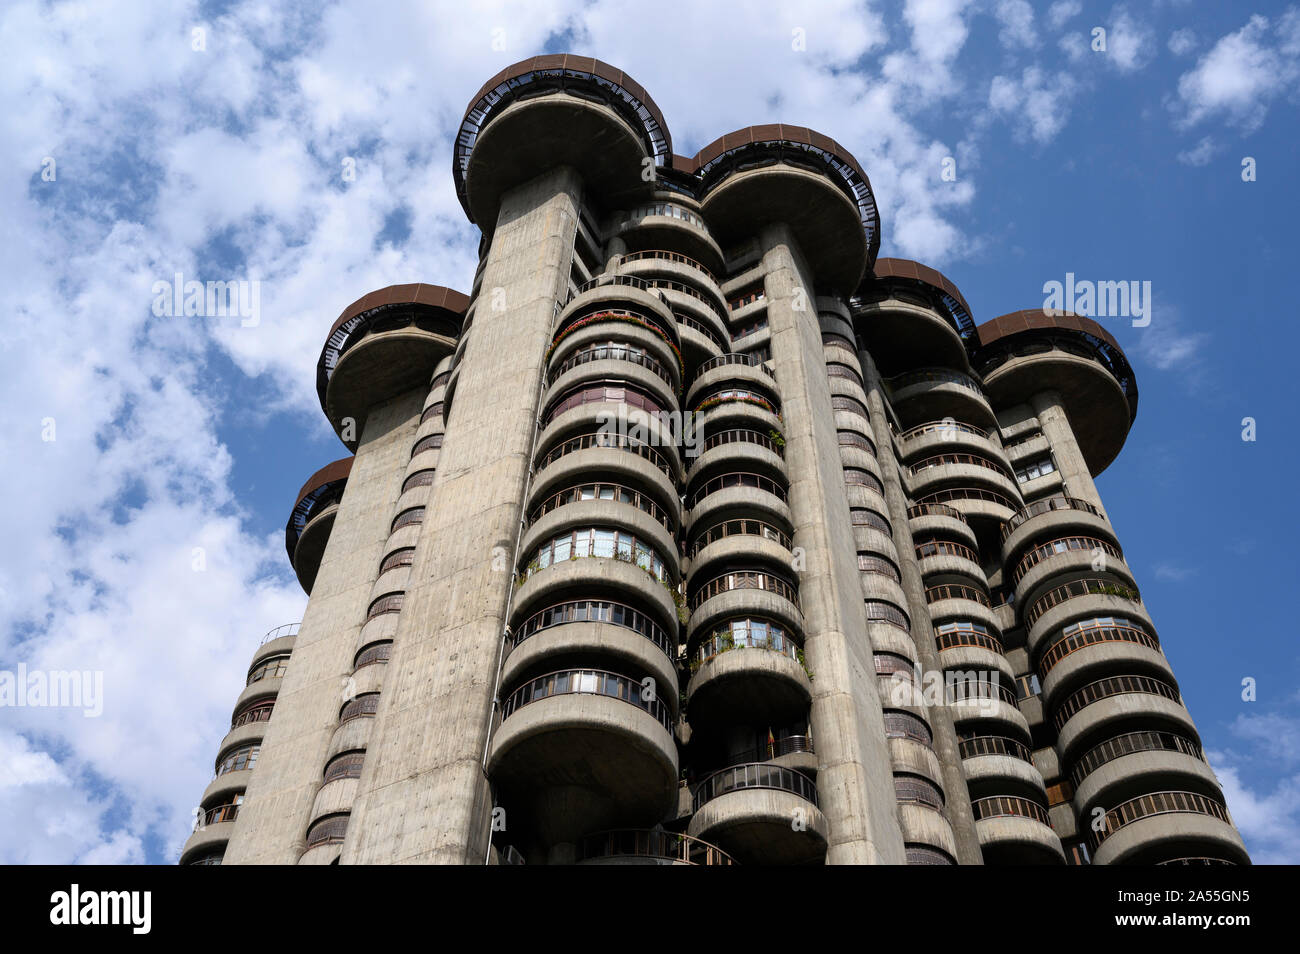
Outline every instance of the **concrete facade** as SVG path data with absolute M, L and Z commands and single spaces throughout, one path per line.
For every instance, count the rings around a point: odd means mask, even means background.
M 726 135 L 691 158 L 674 154 L 666 122 L 646 91 L 614 66 L 560 55 L 510 66 L 474 97 L 458 136 L 453 172 L 463 208 L 484 234 L 470 295 L 427 285 L 390 286 L 353 303 L 331 329 L 317 372 L 323 410 L 355 457 L 321 469 L 299 493 L 285 541 L 310 603 L 299 630 L 272 635 L 256 653 L 181 863 L 874 864 L 1249 863 L 1093 480 L 1117 455 L 1138 404 L 1131 368 L 1108 332 L 1084 318 L 1018 311 L 978 326 L 958 288 L 926 265 L 877 257 L 882 229 L 867 176 L 838 142 L 803 127 L 758 126 Z

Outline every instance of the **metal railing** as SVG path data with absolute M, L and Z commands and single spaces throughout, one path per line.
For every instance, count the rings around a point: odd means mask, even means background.
M 1052 644 L 1044 653 L 1039 665 L 1039 675 L 1044 678 L 1057 663 L 1067 656 L 1086 647 L 1103 643 L 1122 642 L 1129 642 L 1141 645 L 1160 653 L 1159 642 L 1148 633 L 1136 626 L 1117 623 L 1110 624 L 1096 624 L 1084 627 Z
M 765 362 L 750 354 L 732 353 L 727 353 L 708 359 L 699 366 L 696 371 L 696 378 L 715 367 L 730 365 L 740 365 L 758 368 L 770 377 L 774 377 L 772 370 L 767 367 Z
M 991 608 L 989 597 L 983 592 L 975 587 L 959 584 L 941 584 L 925 588 L 925 596 L 927 603 L 933 603 L 940 600 L 953 599 L 961 599 L 970 600 Z
M 689 608 L 693 612 L 709 599 L 726 592 L 743 589 L 756 589 L 770 592 L 787 600 L 798 607 L 797 589 L 785 580 L 763 571 L 734 571 L 715 578 L 699 589 L 690 599 Z
M 900 435 L 900 440 L 905 442 L 927 433 L 933 432 L 952 433 L 959 432 L 972 434 L 985 439 L 989 437 L 988 432 L 969 424 L 950 420 L 946 421 L 924 423 L 908 429 Z
M 780 766 L 759 762 L 733 766 L 714 773 L 699 783 L 693 791 L 693 810 L 697 811 L 708 802 L 730 792 L 746 789 L 773 789 L 789 792 L 817 805 L 816 786 L 808 777 L 799 772 Z
M 1091 704 L 1113 696 L 1132 693 L 1157 695 L 1177 703 L 1181 700 L 1176 689 L 1163 681 L 1144 676 L 1121 675 L 1098 680 L 1082 687 L 1067 698 L 1056 711 L 1053 718 L 1058 733 L 1074 715 Z
M 652 716 L 668 731 L 673 731 L 670 712 L 655 693 L 648 700 L 641 681 L 603 670 L 589 669 L 572 669 L 553 672 L 533 679 L 517 689 L 506 699 L 502 709 L 502 720 L 507 719 L 522 707 L 541 700 L 567 694 L 590 694 L 610 697 L 638 707 Z
M 1047 810 L 1042 805 L 1028 799 L 1014 796 L 994 796 L 972 800 L 971 805 L 974 818 L 978 820 L 986 818 L 1011 816 L 1031 818 L 1045 825 L 1049 825 Z
M 1183 791 L 1171 791 L 1147 794 L 1128 800 L 1107 812 L 1102 828 L 1092 833 L 1094 850 L 1110 835 L 1129 824 L 1143 818 L 1165 813 L 1192 813 L 1210 816 L 1231 825 L 1226 808 L 1215 800 L 1196 793 Z
M 268 632 L 263 636 L 258 644 L 258 648 L 275 639 L 290 636 L 295 636 L 299 633 L 301 622 L 284 624 L 273 629 Z
M 629 253 L 621 257 L 622 263 L 646 260 L 665 260 L 687 265 L 701 272 L 716 284 L 716 278 L 708 268 L 696 260 L 683 254 L 666 250 L 653 249 Z
M 626 436 L 611 432 L 599 431 L 569 438 L 556 444 L 537 465 L 535 469 L 539 471 L 567 454 L 590 448 L 604 448 L 626 450 L 636 454 L 650 462 L 672 480 L 675 486 L 676 480 L 674 472 L 668 461 L 652 446 L 638 442 Z
M 1049 610 L 1069 600 L 1090 595 L 1103 595 L 1119 597 L 1137 603 L 1141 601 L 1138 590 L 1110 580 L 1097 578 L 1087 578 L 1072 581 L 1050 590 L 1034 602 L 1024 615 L 1025 626 L 1031 627 Z
M 1008 756 L 1032 764 L 1032 754 L 1028 746 L 1016 739 L 1004 736 L 975 736 L 959 741 L 959 758 L 964 759 L 991 755 Z
M 725 444 L 741 442 L 752 443 L 765 448 L 784 460 L 784 447 L 772 438 L 757 431 L 745 428 L 733 428 L 715 432 L 707 436 L 701 448 L 701 453 Z
M 1077 535 L 1059 538 L 1037 546 L 1025 553 L 1017 565 L 1013 575 L 1013 583 L 1018 584 L 1028 570 L 1042 561 L 1060 553 L 1083 550 L 1090 551 L 1100 549 L 1103 553 L 1121 560 L 1123 556 L 1120 550 L 1111 544 L 1098 538 Z
M 1201 748 L 1190 739 L 1172 732 L 1151 730 L 1143 730 L 1126 733 L 1107 740 L 1091 748 L 1076 761 L 1071 771 L 1071 777 L 1076 789 L 1086 777 L 1106 763 L 1130 754 L 1158 751 L 1171 751 L 1190 756 L 1198 760 L 1204 760 Z
M 1024 506 L 1005 522 L 1002 529 L 1002 538 L 1005 539 L 1028 520 L 1045 513 L 1062 510 L 1074 510 L 1089 513 L 1105 519 L 1099 510 L 1087 501 L 1062 495 L 1055 495 Z
M 578 844 L 577 861 L 584 861 L 610 857 L 642 857 L 694 865 L 718 865 L 731 866 L 737 864 L 725 851 L 707 842 L 689 835 L 660 830 L 620 829 L 597 833 L 582 838 Z

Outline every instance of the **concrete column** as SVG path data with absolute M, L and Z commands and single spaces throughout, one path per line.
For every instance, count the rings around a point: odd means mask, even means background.
M 1031 397 L 1031 404 L 1039 421 L 1042 432 L 1050 444 L 1056 464 L 1067 489 L 1066 494 L 1086 501 L 1106 513 L 1087 465 L 1077 443 L 1059 392 L 1046 390 Z
M 832 864 L 905 863 L 905 849 L 896 816 L 890 754 L 887 748 L 870 641 L 866 628 L 852 532 L 811 278 L 788 226 L 766 227 L 761 236 L 772 359 L 781 394 L 795 546 L 803 550 L 804 565 L 798 576 L 805 624 L 805 657 L 814 676 L 811 721 L 819 762 L 818 797 L 831 829 L 826 861 Z
M 873 432 L 877 435 L 877 456 L 880 464 L 895 546 L 898 553 L 901 584 L 909 604 L 907 608 L 911 626 L 911 635 L 923 672 L 941 671 L 924 585 L 915 554 L 915 546 L 907 517 L 908 501 L 900 481 L 900 467 L 890 435 L 890 425 L 884 409 L 882 380 L 870 352 L 860 351 L 859 358 L 862 365 Z M 946 706 L 929 706 L 926 710 L 933 734 L 933 748 L 940 762 L 945 798 L 945 813 L 953 833 L 959 864 L 983 864 L 983 859 L 977 835 L 954 722 Z
M 492 795 L 483 767 L 493 713 L 493 703 L 537 418 L 541 378 L 557 304 L 567 287 L 581 185 L 573 170 L 561 167 L 511 191 L 503 199 L 481 286 L 485 307 L 477 307 L 449 417 L 440 463 L 424 522 L 342 862 L 483 864 L 490 834 Z M 503 311 L 492 310 L 494 299 L 506 302 Z
M 354 462 L 271 719 L 223 864 L 295 864 L 304 848 L 306 830 L 330 742 L 337 727 L 344 689 L 384 548 L 426 391 L 420 387 L 370 410 L 366 418 Z

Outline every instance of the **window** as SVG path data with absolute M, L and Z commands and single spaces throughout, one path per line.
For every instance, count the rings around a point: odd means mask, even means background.
M 283 654 L 270 657 L 262 662 L 250 672 L 247 684 L 251 685 L 253 683 L 268 678 L 278 678 L 283 676 L 287 669 L 289 654 Z
M 252 769 L 260 751 L 260 742 L 241 745 L 227 753 L 224 758 L 219 761 L 216 768 L 216 775 L 221 776 L 229 772 Z
M 1038 695 L 1042 692 L 1038 676 L 1032 673 L 1017 677 L 1016 682 L 1018 699 L 1024 699 Z
M 1055 472 L 1056 468 L 1051 458 L 1047 457 L 1015 469 L 1015 477 L 1019 483 L 1024 483 L 1039 477 Z
M 662 582 L 669 582 L 671 575 L 662 557 L 650 546 L 624 530 L 597 528 L 580 528 L 560 535 L 541 545 L 529 563 L 525 574 L 529 576 L 536 571 L 566 560 L 593 557 L 617 558 L 622 561 L 636 564 Z
M 857 560 L 859 571 L 866 573 L 883 575 L 896 582 L 900 582 L 900 575 L 896 566 L 889 560 L 880 556 L 859 551 L 857 555 Z
M 892 534 L 892 528 L 887 519 L 875 511 L 865 508 L 850 508 L 851 525 L 856 526 L 870 527 L 887 534 Z
M 763 284 L 759 283 L 742 290 L 729 300 L 729 308 L 734 311 L 744 306 L 765 298 L 765 292 Z

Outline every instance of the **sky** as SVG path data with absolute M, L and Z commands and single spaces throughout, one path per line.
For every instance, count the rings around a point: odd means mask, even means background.
M 1300 863 L 1300 658 L 1290 613 L 1297 577 L 1294 505 L 1269 475 L 1297 465 L 1296 306 L 1286 276 L 1300 252 L 1292 217 L 1299 204 L 1300 9 L 1290 4 L 985 0 L 766 2 L 293 3 L 7 2 L 0 6 L 0 404 L 7 449 L 0 475 L 0 671 L 98 673 L 97 712 L 83 706 L 0 706 L 0 863 L 173 863 L 180 853 L 252 653 L 266 630 L 300 619 L 306 600 L 286 560 L 283 531 L 299 485 L 318 467 L 345 454 L 317 404 L 314 367 L 333 318 L 362 293 L 394 283 L 424 281 L 469 290 L 479 235 L 457 204 L 450 168 L 454 134 L 469 99 L 499 69 L 539 52 L 590 54 L 624 69 L 648 89 L 666 116 L 676 152 L 689 155 L 732 129 L 772 121 L 812 127 L 847 146 L 870 176 L 882 214 L 882 253 L 936 266 L 960 287 L 979 321 L 1042 304 L 1048 281 L 1150 281 L 1151 323 L 1099 317 L 1131 358 L 1140 388 L 1139 412 L 1123 453 L 1097 481 L 1238 826 L 1256 863 Z M 183 279 L 259 282 L 257 319 L 167 316 L 154 286 Z

